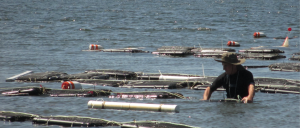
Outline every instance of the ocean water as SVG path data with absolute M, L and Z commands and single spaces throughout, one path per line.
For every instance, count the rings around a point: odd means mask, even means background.
M 299 0 L 259 0 L 255 1 L 237 0 L 187 0 L 183 1 L 177 0 L 103 0 L 99 1 L 69 0 L 35 1 L 31 0 L 3 0 L 0 5 L 0 88 L 36 85 L 42 84 L 44 87 L 60 89 L 61 83 L 27 83 L 5 82 L 5 79 L 28 70 L 36 72 L 57 71 L 65 72 L 69 74 L 78 73 L 94 69 L 111 69 L 150 73 L 178 73 L 202 75 L 202 63 L 206 76 L 217 76 L 223 72 L 221 64 L 216 62 L 211 58 L 198 58 L 193 56 L 179 57 L 158 56 L 150 53 L 123 53 L 85 52 L 81 50 L 87 50 L 90 44 L 98 44 L 108 49 L 114 48 L 137 47 L 151 52 L 162 46 L 181 46 L 211 48 L 227 48 L 226 43 L 231 40 L 241 43 L 241 47 L 235 47 L 236 51 L 253 47 L 262 46 L 284 50 L 286 58 L 275 60 L 265 60 L 247 59 L 244 65 L 255 66 L 286 62 L 300 62 L 289 60 L 293 53 L 300 52 L 300 27 Z M 88 100 L 94 100 L 98 98 L 66 97 L 40 97 L 36 96 L 14 97 L 0 96 L 0 111 L 11 111 L 38 114 L 43 116 L 58 115 L 73 115 L 100 118 L 121 122 L 136 120 L 156 120 L 177 123 L 182 123 L 193 126 L 200 127 L 300 127 L 300 102 L 299 95 L 291 94 L 270 94 L 257 92 L 253 104 L 239 104 L 216 102 L 207 102 L 199 101 L 202 97 L 204 91 L 186 89 L 164 90 L 163 91 L 178 92 L 191 98 L 190 100 L 178 99 L 158 99 L 154 100 L 122 99 L 110 99 L 106 97 L 101 98 L 106 101 L 134 102 L 143 103 L 176 104 L 180 106 L 180 113 L 167 113 L 136 111 L 88 109 L 87 104 Z M 300 79 L 300 72 L 279 72 L 271 71 L 267 68 L 249 69 L 255 77 L 263 77 L 293 79 Z M 58 126 L 50 126 L 34 125 L 30 122 L 9 122 L 1 121 L 0 127 L 60 127 Z M 113 91 L 150 91 L 154 89 L 131 89 L 96 86 L 97 89 L 109 89 Z M 284 48 L 273 46 L 280 46 L 284 40 L 275 38 L 280 37 L 284 38 L 288 36 L 294 38 L 289 40 L 290 47 Z M 253 38 L 253 32 L 263 32 L 268 36 L 265 38 Z M 214 92 L 211 99 L 222 99 L 225 92 Z M 94 88 L 94 86 L 81 85 L 85 88 Z M 289 26 L 293 31 L 288 32 Z

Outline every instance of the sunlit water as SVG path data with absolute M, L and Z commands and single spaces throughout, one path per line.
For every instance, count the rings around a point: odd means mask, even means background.
M 35 83 L 25 83 L 5 82 L 5 79 L 12 76 L 28 70 L 36 72 L 59 71 L 70 74 L 83 72 L 92 69 L 111 69 L 150 73 L 177 73 L 202 75 L 202 63 L 206 76 L 216 76 L 223 72 L 221 64 L 216 62 L 211 58 L 198 58 L 193 56 L 181 57 L 175 57 L 157 56 L 150 53 L 121 53 L 87 52 L 81 51 L 88 49 L 89 44 L 98 44 L 106 48 L 141 47 L 146 51 L 153 51 L 162 46 L 181 46 L 215 48 L 227 47 L 227 41 L 232 40 L 240 43 L 241 47 L 233 48 L 237 50 L 253 47 L 264 46 L 284 50 L 286 58 L 275 60 L 247 60 L 243 65 L 267 65 L 280 62 L 299 62 L 287 60 L 295 53 L 299 52 L 300 18 L 298 0 L 289 0 L 285 1 L 277 0 L 252 1 L 238 0 L 204 0 L 198 1 L 194 0 L 164 0 L 160 1 L 130 0 L 74 1 L 57 0 L 53 1 L 41 1 L 7 0 L 1 2 L 0 7 L 0 87 L 13 87 L 35 85 L 40 85 Z M 193 126 L 204 127 L 299 127 L 300 109 L 299 95 L 291 94 L 278 94 L 256 93 L 254 104 L 243 104 L 199 101 L 202 97 L 204 91 L 185 89 L 176 90 L 163 90 L 171 92 L 178 92 L 191 98 L 190 100 L 174 99 L 139 100 L 135 99 L 110 99 L 106 97 L 101 98 L 106 101 L 139 102 L 143 103 L 176 104 L 180 106 L 180 113 L 167 113 L 136 111 L 88 109 L 87 104 L 88 100 L 94 100 L 98 98 L 66 97 L 39 97 L 35 96 L 15 97 L 0 97 L 0 111 L 10 111 L 31 113 L 44 116 L 57 115 L 74 115 L 101 118 L 121 122 L 136 120 L 156 120 L 177 123 L 182 123 Z M 277 72 L 271 71 L 267 68 L 259 68 L 255 69 L 249 69 L 255 77 L 265 77 L 295 79 L 300 79 L 300 72 Z M 0 127 L 60 127 L 58 126 L 50 126 L 34 125 L 30 122 L 7 122 L 1 121 Z M 132 89 L 95 86 L 99 89 L 109 89 L 113 91 L 151 91 L 155 89 Z M 290 40 L 290 48 L 272 47 L 282 45 L 284 39 L 274 39 L 274 37 L 298 37 Z M 60 89 L 61 83 L 42 83 L 43 87 Z M 265 38 L 253 38 L 253 32 L 263 32 L 268 36 Z M 225 92 L 214 92 L 211 99 L 222 99 Z M 83 88 L 95 88 L 89 85 L 83 85 Z M 288 27 L 292 28 L 291 32 L 286 31 Z

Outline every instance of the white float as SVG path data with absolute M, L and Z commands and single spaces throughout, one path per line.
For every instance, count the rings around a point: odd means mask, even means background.
M 283 41 L 282 47 L 289 47 L 289 39 L 290 38 L 286 37 L 284 43 Z
M 64 89 L 82 89 L 82 87 L 80 83 L 76 81 L 66 81 L 62 83 L 61 88 Z
M 180 107 L 176 105 L 158 104 L 140 103 L 133 103 L 121 102 L 117 102 L 99 101 L 89 101 L 87 105 L 88 105 L 88 108 L 106 109 L 114 109 L 129 110 L 133 110 L 148 111 L 165 112 L 174 112 L 179 113 Z
M 24 72 L 19 74 L 6 79 L 6 82 L 11 82 L 15 81 L 15 79 L 21 76 L 27 75 L 31 73 L 33 73 L 33 71 L 26 71 Z
M 241 45 L 237 42 L 233 41 L 228 41 L 227 46 L 238 47 Z
M 266 35 L 262 32 L 254 32 L 253 36 L 258 38 L 259 37 L 266 37 Z

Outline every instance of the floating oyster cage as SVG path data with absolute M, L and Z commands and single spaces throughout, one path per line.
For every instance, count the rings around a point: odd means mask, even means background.
M 239 50 L 239 52 L 250 53 L 284 53 L 284 51 L 277 49 L 241 49 L 243 50 Z
M 0 111 L 0 119 L 3 121 L 9 121 L 14 122 L 12 121 L 17 121 L 21 122 L 31 120 L 36 117 L 40 117 L 38 115 L 27 113 L 18 112 L 6 111 Z
M 95 97 L 104 96 L 108 96 L 110 95 L 112 91 L 110 90 L 106 90 L 100 89 L 102 90 L 97 89 L 93 90 L 89 89 L 62 89 L 64 90 L 58 89 L 52 89 L 46 92 L 52 97 Z
M 100 89 L 102 90 L 97 89 L 93 90 L 89 89 L 51 89 L 40 87 L 30 86 L 26 86 L 28 87 L 7 88 L 0 88 L 0 91 L 2 95 L 7 96 L 42 96 L 61 97 L 95 97 L 104 96 L 108 96 L 111 94 L 111 90 L 106 90 Z
M 158 127 L 163 128 L 161 127 L 186 128 L 196 128 L 196 127 L 183 124 L 178 124 L 170 122 L 156 121 L 139 121 L 123 122 L 119 122 L 107 120 L 99 118 L 86 117 L 78 116 L 42 116 L 34 114 L 18 112 L 8 111 L 0 111 L 0 119 L 2 119 L 2 121 L 17 121 L 21 122 L 26 121 L 32 121 L 33 124 L 48 125 L 55 125 L 67 127 L 100 127 L 115 126 L 119 126 L 123 128 L 150 127 Z
M 217 53 L 232 52 L 236 52 L 236 50 L 231 48 L 195 48 L 191 50 L 192 52 L 197 53 L 201 52 L 202 53 Z
M 37 117 L 32 120 L 33 124 L 53 125 L 56 125 L 68 127 L 95 127 L 104 126 L 102 127 L 109 126 L 120 126 L 121 124 L 117 122 L 105 120 L 104 119 L 87 117 L 73 116 L 39 116 L 41 117 Z
M 102 49 L 103 52 L 122 52 L 137 53 L 149 53 L 149 51 L 146 51 L 140 50 L 137 48 L 121 48 L 117 49 Z
M 111 77 L 115 78 L 116 79 L 135 79 L 137 75 L 135 72 L 127 71 L 118 70 L 104 69 L 98 69 L 94 70 L 88 70 L 84 72 L 91 73 L 100 73 L 108 75 Z
M 37 96 L 45 94 L 49 89 L 46 89 L 41 87 L 31 86 L 26 86 L 28 87 L 24 87 L 10 88 L 0 88 L 0 92 L 2 95 L 9 96 Z
M 8 82 L 11 82 L 15 80 L 17 81 L 24 82 L 33 82 L 50 81 L 59 81 L 63 79 L 61 78 L 68 75 L 67 73 L 52 71 L 49 72 L 34 73 L 32 72 L 27 74 L 21 75 L 17 77 L 13 78 L 9 78 L 5 80 Z M 21 74 L 23 74 L 22 72 Z
M 165 55 L 171 55 L 173 56 L 180 55 L 178 56 L 183 55 L 192 55 L 193 53 L 192 54 L 191 50 L 193 47 L 176 46 L 162 46 L 162 47 L 157 49 L 157 51 L 153 51 L 152 54 Z
M 110 94 L 109 98 L 127 98 L 144 99 L 178 99 L 176 98 L 180 99 L 184 99 L 187 98 L 182 95 L 183 94 L 178 93 L 162 91 L 144 91 L 140 92 L 114 92 L 111 96 Z
M 196 127 L 183 124 L 178 124 L 169 122 L 155 121 L 134 121 L 130 122 L 123 122 L 121 128 L 198 128 L 200 127 Z
M 35 73 L 32 71 L 27 71 L 11 77 L 6 79 L 6 82 L 15 82 L 13 81 L 22 82 L 59 82 L 63 80 L 65 81 L 69 80 L 84 79 L 128 79 L 138 79 L 136 78 L 137 74 L 135 72 L 125 71 L 116 70 L 106 69 L 98 69 L 96 70 L 89 70 L 82 73 L 74 74 L 69 74 L 62 72 L 51 71 Z
M 256 59 L 269 60 L 273 60 L 282 58 L 286 58 L 286 56 L 278 54 L 279 53 L 240 53 L 237 55 L 241 58 L 252 59 Z
M 290 60 L 296 60 L 300 61 L 300 56 L 293 56 L 288 59 Z
M 194 56 L 197 57 L 212 57 L 221 58 L 221 57 L 223 53 L 222 52 L 216 53 L 218 52 L 214 53 L 213 52 L 211 53 L 195 53 Z
M 280 71 L 295 72 L 300 72 L 300 63 L 273 63 L 275 64 L 270 64 L 269 67 L 270 70 L 273 71 Z

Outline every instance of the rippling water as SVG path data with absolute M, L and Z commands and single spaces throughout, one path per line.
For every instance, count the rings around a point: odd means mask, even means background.
M 89 44 L 98 44 L 106 48 L 143 47 L 145 51 L 153 51 L 162 46 L 191 46 L 213 48 L 225 47 L 226 41 L 233 40 L 238 42 L 242 45 L 235 50 L 261 46 L 281 46 L 283 39 L 274 40 L 274 37 L 297 37 L 290 40 L 290 47 L 280 49 L 285 51 L 286 58 L 275 60 L 247 60 L 244 65 L 267 65 L 279 62 L 295 62 L 287 59 L 300 50 L 299 43 L 300 27 L 299 0 L 259 0 L 255 1 L 235 0 L 198 0 L 163 0 L 159 1 L 147 0 L 121 0 L 83 1 L 61 0 L 45 1 L 3 0 L 0 5 L 0 80 L 0 87 L 11 87 L 35 85 L 35 83 L 7 83 L 4 79 L 28 70 L 37 72 L 54 71 L 60 71 L 70 74 L 92 69 L 112 69 L 132 71 L 140 71 L 148 73 L 158 73 L 158 69 L 164 73 L 181 73 L 202 75 L 202 63 L 205 69 L 205 75 L 216 76 L 223 72 L 221 65 L 210 58 L 197 58 L 193 56 L 181 57 L 166 57 L 153 55 L 149 53 L 120 53 L 86 52 L 81 51 L 88 49 Z M 299 95 L 287 94 L 276 94 L 256 93 L 255 102 L 251 104 L 239 104 L 212 102 L 201 102 L 203 91 L 183 89 L 165 91 L 179 92 L 186 96 L 192 97 L 192 100 L 172 99 L 142 100 L 132 99 L 113 99 L 103 98 L 105 101 L 111 101 L 176 104 L 180 106 L 180 113 L 164 113 L 137 111 L 105 110 L 87 109 L 87 102 L 97 98 L 89 98 L 71 97 L 67 98 L 47 97 L 0 97 L 0 111 L 11 111 L 31 113 L 45 116 L 52 115 L 72 115 L 93 117 L 116 121 L 149 120 L 157 120 L 191 125 L 201 127 L 299 127 L 300 109 Z M 255 77 L 267 77 L 293 79 L 300 79 L 300 72 L 273 72 L 266 68 L 249 69 Z M 0 127 L 59 127 L 57 126 L 49 126 L 33 125 L 29 122 L 0 122 Z M 113 91 L 144 91 L 153 89 L 128 89 L 96 86 L 100 89 L 109 89 Z M 46 88 L 60 88 L 61 83 L 42 83 Z M 265 38 L 253 38 L 253 32 L 263 32 L 268 36 Z M 212 99 L 223 99 L 224 92 L 216 92 L 212 95 Z M 94 88 L 88 85 L 83 85 L 83 88 Z M 292 28 L 291 34 L 287 30 L 288 26 Z

